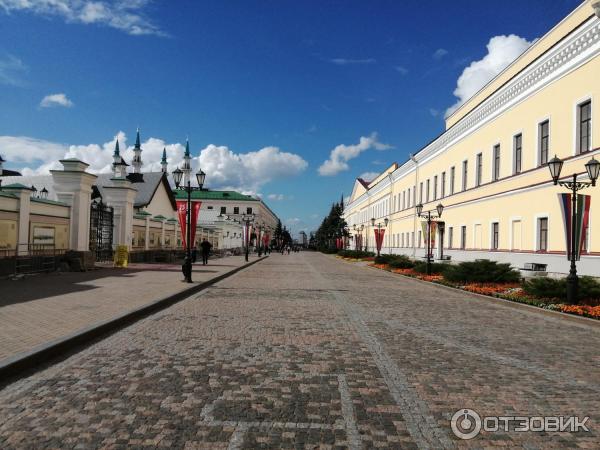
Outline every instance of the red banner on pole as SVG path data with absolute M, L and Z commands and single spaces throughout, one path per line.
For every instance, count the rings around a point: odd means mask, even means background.
M 177 211 L 180 227 L 182 234 L 182 244 L 185 249 L 187 246 L 187 217 L 186 219 L 187 211 L 187 201 L 181 200 L 176 201 Z M 202 202 L 196 201 L 192 202 L 191 217 L 191 242 L 194 243 L 198 217 Z
M 186 223 L 187 201 L 180 201 L 176 201 L 177 210 L 177 214 L 180 226 L 182 239 L 182 244 L 185 249 L 186 246 L 186 235 L 187 237 L 186 228 Z
M 191 239 L 192 245 L 194 244 L 197 225 L 197 223 L 202 202 L 198 201 L 192 203 L 191 226 Z
M 377 251 L 380 252 L 381 250 L 382 245 L 385 232 L 385 229 L 376 229 L 378 228 L 374 229 L 376 243 Z

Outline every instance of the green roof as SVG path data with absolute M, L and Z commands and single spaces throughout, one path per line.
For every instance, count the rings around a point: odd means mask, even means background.
M 12 184 L 6 185 L 2 185 L 2 189 L 25 189 L 32 190 L 30 186 L 26 186 L 20 183 L 14 183 Z
M 31 201 L 34 202 L 49 204 L 63 206 L 64 206 L 68 207 L 69 205 L 63 202 L 56 201 L 47 199 L 33 197 L 32 196 Z
M 162 215 L 158 215 L 154 216 L 154 219 L 162 220 L 167 218 L 166 217 Z
M 224 191 L 204 190 L 199 191 L 193 191 L 190 198 L 200 200 L 232 200 L 255 201 L 259 200 L 249 195 L 245 195 L 234 191 Z M 176 199 L 183 200 L 187 199 L 187 193 L 183 190 L 176 189 L 172 192 L 174 192 Z
M 141 216 L 151 216 L 151 213 L 149 213 L 145 211 L 139 211 L 139 212 L 135 214 Z

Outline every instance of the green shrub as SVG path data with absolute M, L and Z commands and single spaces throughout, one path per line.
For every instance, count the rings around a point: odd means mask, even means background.
M 596 278 L 588 276 L 582 276 L 579 280 L 579 292 L 578 299 L 583 302 L 587 304 L 591 304 L 593 306 L 597 305 L 600 301 L 600 282 Z
M 386 254 L 375 257 L 375 261 L 374 259 L 375 264 L 390 264 L 396 257 L 396 255 L 395 255 Z
M 396 269 L 407 269 L 412 268 L 415 266 L 415 262 L 411 260 L 411 259 L 404 255 L 398 255 L 396 258 L 389 263 L 390 267 Z
M 476 282 L 480 283 L 493 282 L 499 283 L 512 282 L 518 282 L 521 277 L 520 272 L 512 268 L 510 264 L 506 263 L 500 263 L 485 259 L 479 259 L 479 260 L 463 262 L 456 265 L 449 265 L 447 269 L 444 273 L 444 278 L 449 281 L 454 282 Z
M 359 259 L 374 256 L 374 252 L 367 252 L 359 250 L 341 250 L 336 253 L 340 256 L 347 258 L 352 258 Z
M 562 301 L 566 298 L 566 279 L 560 279 L 544 277 L 535 277 L 537 278 L 532 278 L 525 281 L 522 286 L 525 293 L 538 298 Z
M 565 277 L 560 279 L 543 277 L 544 278 L 533 278 L 528 280 L 523 283 L 523 288 L 524 292 L 535 297 L 563 303 L 566 302 L 567 282 Z M 579 280 L 578 301 L 582 303 L 587 303 L 596 304 L 600 299 L 600 284 L 595 278 L 588 276 L 582 276 Z
M 445 272 L 449 266 L 449 264 L 431 262 L 431 274 L 440 274 Z M 427 263 L 424 261 L 419 261 L 414 264 L 413 270 L 419 273 L 427 273 Z
M 322 248 L 320 248 L 319 251 L 326 254 L 337 254 L 338 252 L 338 250 L 334 248 L 330 248 L 324 247 Z

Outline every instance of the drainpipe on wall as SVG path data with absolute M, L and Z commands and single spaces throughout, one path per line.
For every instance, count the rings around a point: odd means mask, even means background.
M 389 175 L 388 176 L 390 184 L 389 190 L 390 189 L 388 201 L 388 205 L 387 216 L 391 217 L 391 213 L 393 204 L 393 194 L 392 196 L 393 190 L 392 175 L 393 171 L 387 174 Z M 387 242 L 388 244 L 388 253 L 391 253 L 392 248 L 391 245 L 392 241 L 391 237 L 392 235 L 391 231 L 392 227 L 392 223 L 391 218 L 389 223 L 390 227 L 387 234 L 388 234 Z
M 416 207 L 417 194 L 416 194 L 419 181 L 418 172 L 419 170 L 418 161 L 412 153 L 410 156 L 411 161 L 416 165 L 415 174 L 415 184 L 413 188 L 413 208 Z M 412 244 L 413 250 L 413 258 L 416 258 L 416 253 L 417 231 L 417 217 L 416 212 L 413 216 L 413 240 Z

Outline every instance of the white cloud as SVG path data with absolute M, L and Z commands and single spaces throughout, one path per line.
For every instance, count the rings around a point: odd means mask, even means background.
M 380 175 L 380 173 L 378 172 L 365 172 L 358 176 L 360 177 L 357 178 L 361 178 L 365 181 L 370 182 L 372 181 Z
M 437 109 L 433 108 L 429 108 L 429 112 L 432 117 L 437 117 L 440 113 L 441 112 Z
M 398 72 L 402 75 L 407 75 L 409 71 L 408 69 L 402 66 L 396 66 L 395 69 Z
M 432 58 L 436 60 L 440 60 L 441 59 L 449 53 L 446 49 L 440 48 L 433 53 Z
M 350 65 L 371 64 L 376 63 L 376 60 L 372 58 L 360 59 L 335 58 L 328 60 L 332 63 L 338 65 Z
M 488 53 L 481 59 L 473 62 L 467 67 L 464 70 L 458 79 L 456 88 L 453 93 L 459 99 L 454 105 L 447 109 L 445 116 L 447 117 L 455 111 L 464 103 L 503 70 L 529 47 L 533 43 L 516 35 L 512 34 L 508 36 L 504 35 L 492 37 L 487 45 L 487 49 Z
M 217 146 L 210 144 L 198 153 L 192 149 L 192 165 L 194 172 L 200 167 L 207 173 L 206 185 L 210 188 L 227 188 L 252 194 L 256 194 L 262 186 L 274 180 L 296 176 L 306 169 L 308 163 L 298 155 L 282 151 L 276 147 L 266 147 L 257 151 L 245 153 L 234 153 L 225 146 Z M 58 160 L 66 157 L 79 159 L 89 164 L 89 171 L 96 173 L 107 173 L 112 171 L 112 156 L 116 140 L 118 136 L 122 156 L 128 164 L 133 158 L 133 146 L 127 146 L 128 138 L 124 132 L 119 132 L 116 136 L 104 144 L 67 145 L 26 137 L 0 136 L 0 150 L 9 167 L 25 167 L 21 171 L 25 174 L 41 174 L 60 167 Z M 177 143 L 170 144 L 161 139 L 152 137 L 142 143 L 143 171 L 160 171 L 160 160 L 165 147 L 170 172 L 182 163 L 185 144 Z
M 268 196 L 267 194 L 267 199 L 273 201 L 283 201 L 286 197 L 282 194 L 269 194 Z
M 40 103 L 40 107 L 46 108 L 50 107 L 59 106 L 70 108 L 74 105 L 72 101 L 63 93 L 54 94 L 48 95 L 43 98 Z
M 91 24 L 97 24 L 117 29 L 132 35 L 152 35 L 167 36 L 143 14 L 143 9 L 151 0 L 121 0 L 117 1 L 83 0 L 0 0 L 0 10 L 4 10 L 8 14 L 14 11 L 24 11 L 47 17 L 60 17 L 68 23 Z
M 357 157 L 363 152 L 372 148 L 379 150 L 385 150 L 393 148 L 393 147 L 387 144 L 380 143 L 377 139 L 377 133 L 373 133 L 368 137 L 361 137 L 358 144 L 349 145 L 341 144 L 337 146 L 331 151 L 329 159 L 323 162 L 323 163 L 318 169 L 320 175 L 325 176 L 331 176 L 336 175 L 341 172 L 349 170 L 348 161 Z
M 24 63 L 18 58 L 10 54 L 6 54 L 4 57 L 0 58 L 0 84 L 16 86 L 22 86 L 23 84 L 21 77 L 22 75 L 27 69 Z M 0 7 L 2 4 L 2 0 L 0 0 Z

